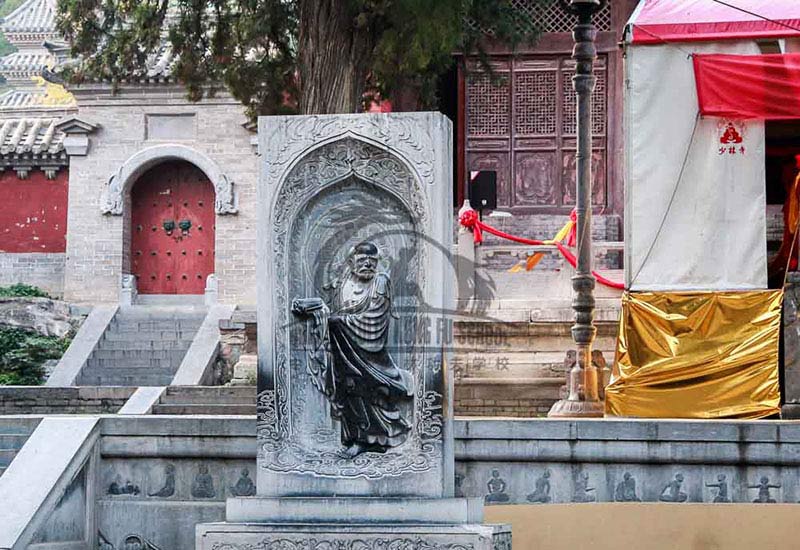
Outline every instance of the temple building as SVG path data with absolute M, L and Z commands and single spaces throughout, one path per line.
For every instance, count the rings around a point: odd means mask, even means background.
M 0 285 L 26 281 L 76 304 L 141 303 L 177 295 L 181 304 L 223 304 L 236 309 L 229 326 L 254 326 L 255 281 L 255 199 L 258 162 L 254 131 L 239 103 L 225 92 L 198 102 L 187 101 L 184 88 L 171 76 L 172 55 L 166 46 L 152 56 L 139 77 L 120 84 L 89 82 L 64 88 L 41 78 L 66 59 L 66 48 L 55 31 L 54 0 L 28 0 L 4 20 L 1 28 L 19 50 L 0 61 L 11 90 L 2 96 L 0 161 L 5 169 L 0 187 Z M 453 119 L 455 148 L 453 196 L 457 208 L 467 198 L 470 175 L 480 170 L 497 173 L 497 209 L 487 213 L 492 224 L 513 234 L 549 239 L 568 221 L 574 198 L 575 160 L 575 97 L 571 81 L 572 20 L 554 3 L 546 8 L 531 8 L 531 17 L 541 23 L 544 33 L 536 44 L 511 50 L 499 43 L 491 46 L 489 60 L 500 79 L 486 75 L 471 57 L 444 79 L 441 109 Z M 544 258 L 530 273 L 513 269 L 538 250 L 489 238 L 481 247 L 466 243 L 472 236 L 460 233 L 466 262 L 459 262 L 459 278 L 470 281 L 458 291 L 463 313 L 454 331 L 457 412 L 473 414 L 543 415 L 558 398 L 570 360 L 571 268 L 547 245 L 540 248 Z M 603 273 L 621 279 L 622 257 L 621 95 L 623 57 L 617 44 L 635 1 L 609 3 L 597 16 L 599 55 L 592 116 L 596 263 Z M 609 359 L 613 349 L 619 292 L 599 289 L 597 319 L 600 332 L 596 348 Z M 169 384 L 169 375 L 157 381 Z

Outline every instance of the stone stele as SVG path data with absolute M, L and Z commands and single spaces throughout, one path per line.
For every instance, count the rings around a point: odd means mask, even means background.
M 449 256 L 453 240 L 452 167 L 452 125 L 439 113 L 374 114 L 259 117 L 260 181 L 258 191 L 257 263 L 258 327 L 258 451 L 257 496 L 228 499 L 225 523 L 198 525 L 198 549 L 363 550 L 482 550 L 511 548 L 510 527 L 484 524 L 482 499 L 453 498 L 452 374 L 447 369 L 456 276 Z

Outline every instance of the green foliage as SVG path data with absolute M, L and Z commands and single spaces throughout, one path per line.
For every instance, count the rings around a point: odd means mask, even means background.
M 58 29 L 72 43 L 73 55 L 81 57 L 82 62 L 64 71 L 64 76 L 73 81 L 98 78 L 114 83 L 146 76 L 146 60 L 168 40 L 177 59 L 173 73 L 186 87 L 193 101 L 215 92 L 214 85 L 224 84 L 248 109 L 250 116 L 290 111 L 299 105 L 307 112 L 314 112 L 315 106 L 302 102 L 304 90 L 313 89 L 336 95 L 341 87 L 359 87 L 347 96 L 358 98 L 369 92 L 379 92 L 384 98 L 399 90 L 416 92 L 426 108 L 434 103 L 437 78 L 454 64 L 454 52 L 482 54 L 488 40 L 498 40 L 511 45 L 533 40 L 539 32 L 536 23 L 510 0 L 140 0 L 60 0 L 58 6 Z M 370 75 L 362 82 L 348 83 L 337 71 L 308 71 L 315 60 L 315 51 L 334 48 L 341 44 L 342 70 L 357 75 Z M 491 37 L 475 29 L 493 28 Z M 550 3 L 554 0 L 528 0 L 534 4 Z M 349 110 L 358 110 L 359 105 L 346 105 Z
M 0 297 L 49 297 L 48 293 L 37 287 L 20 283 L 19 283 L 8 286 L 0 286 Z
M 55 337 L 48 337 L 16 329 L 4 329 L 0 330 L 0 385 L 38 385 L 43 382 L 44 374 L 43 363 L 48 360 L 60 358 L 66 350 L 70 342 L 69 338 L 60 339 Z

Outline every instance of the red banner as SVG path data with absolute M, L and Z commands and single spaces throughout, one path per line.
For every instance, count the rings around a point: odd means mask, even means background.
M 786 54 L 752 55 L 696 54 L 693 57 L 699 107 L 701 115 L 740 119 L 786 120 L 800 119 L 800 53 Z

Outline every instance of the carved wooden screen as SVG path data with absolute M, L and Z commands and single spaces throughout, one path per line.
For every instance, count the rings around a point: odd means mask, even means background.
M 520 211 L 545 212 L 569 211 L 574 206 L 576 130 L 576 99 L 571 80 L 575 65 L 568 55 L 493 59 L 496 77 L 473 70 L 466 78 L 466 162 L 469 170 L 496 170 L 498 174 L 498 207 Z M 594 204 L 601 207 L 607 204 L 606 182 L 607 178 L 606 147 L 607 121 L 607 67 L 605 57 L 600 57 L 596 65 L 597 84 L 593 96 L 592 108 Z

